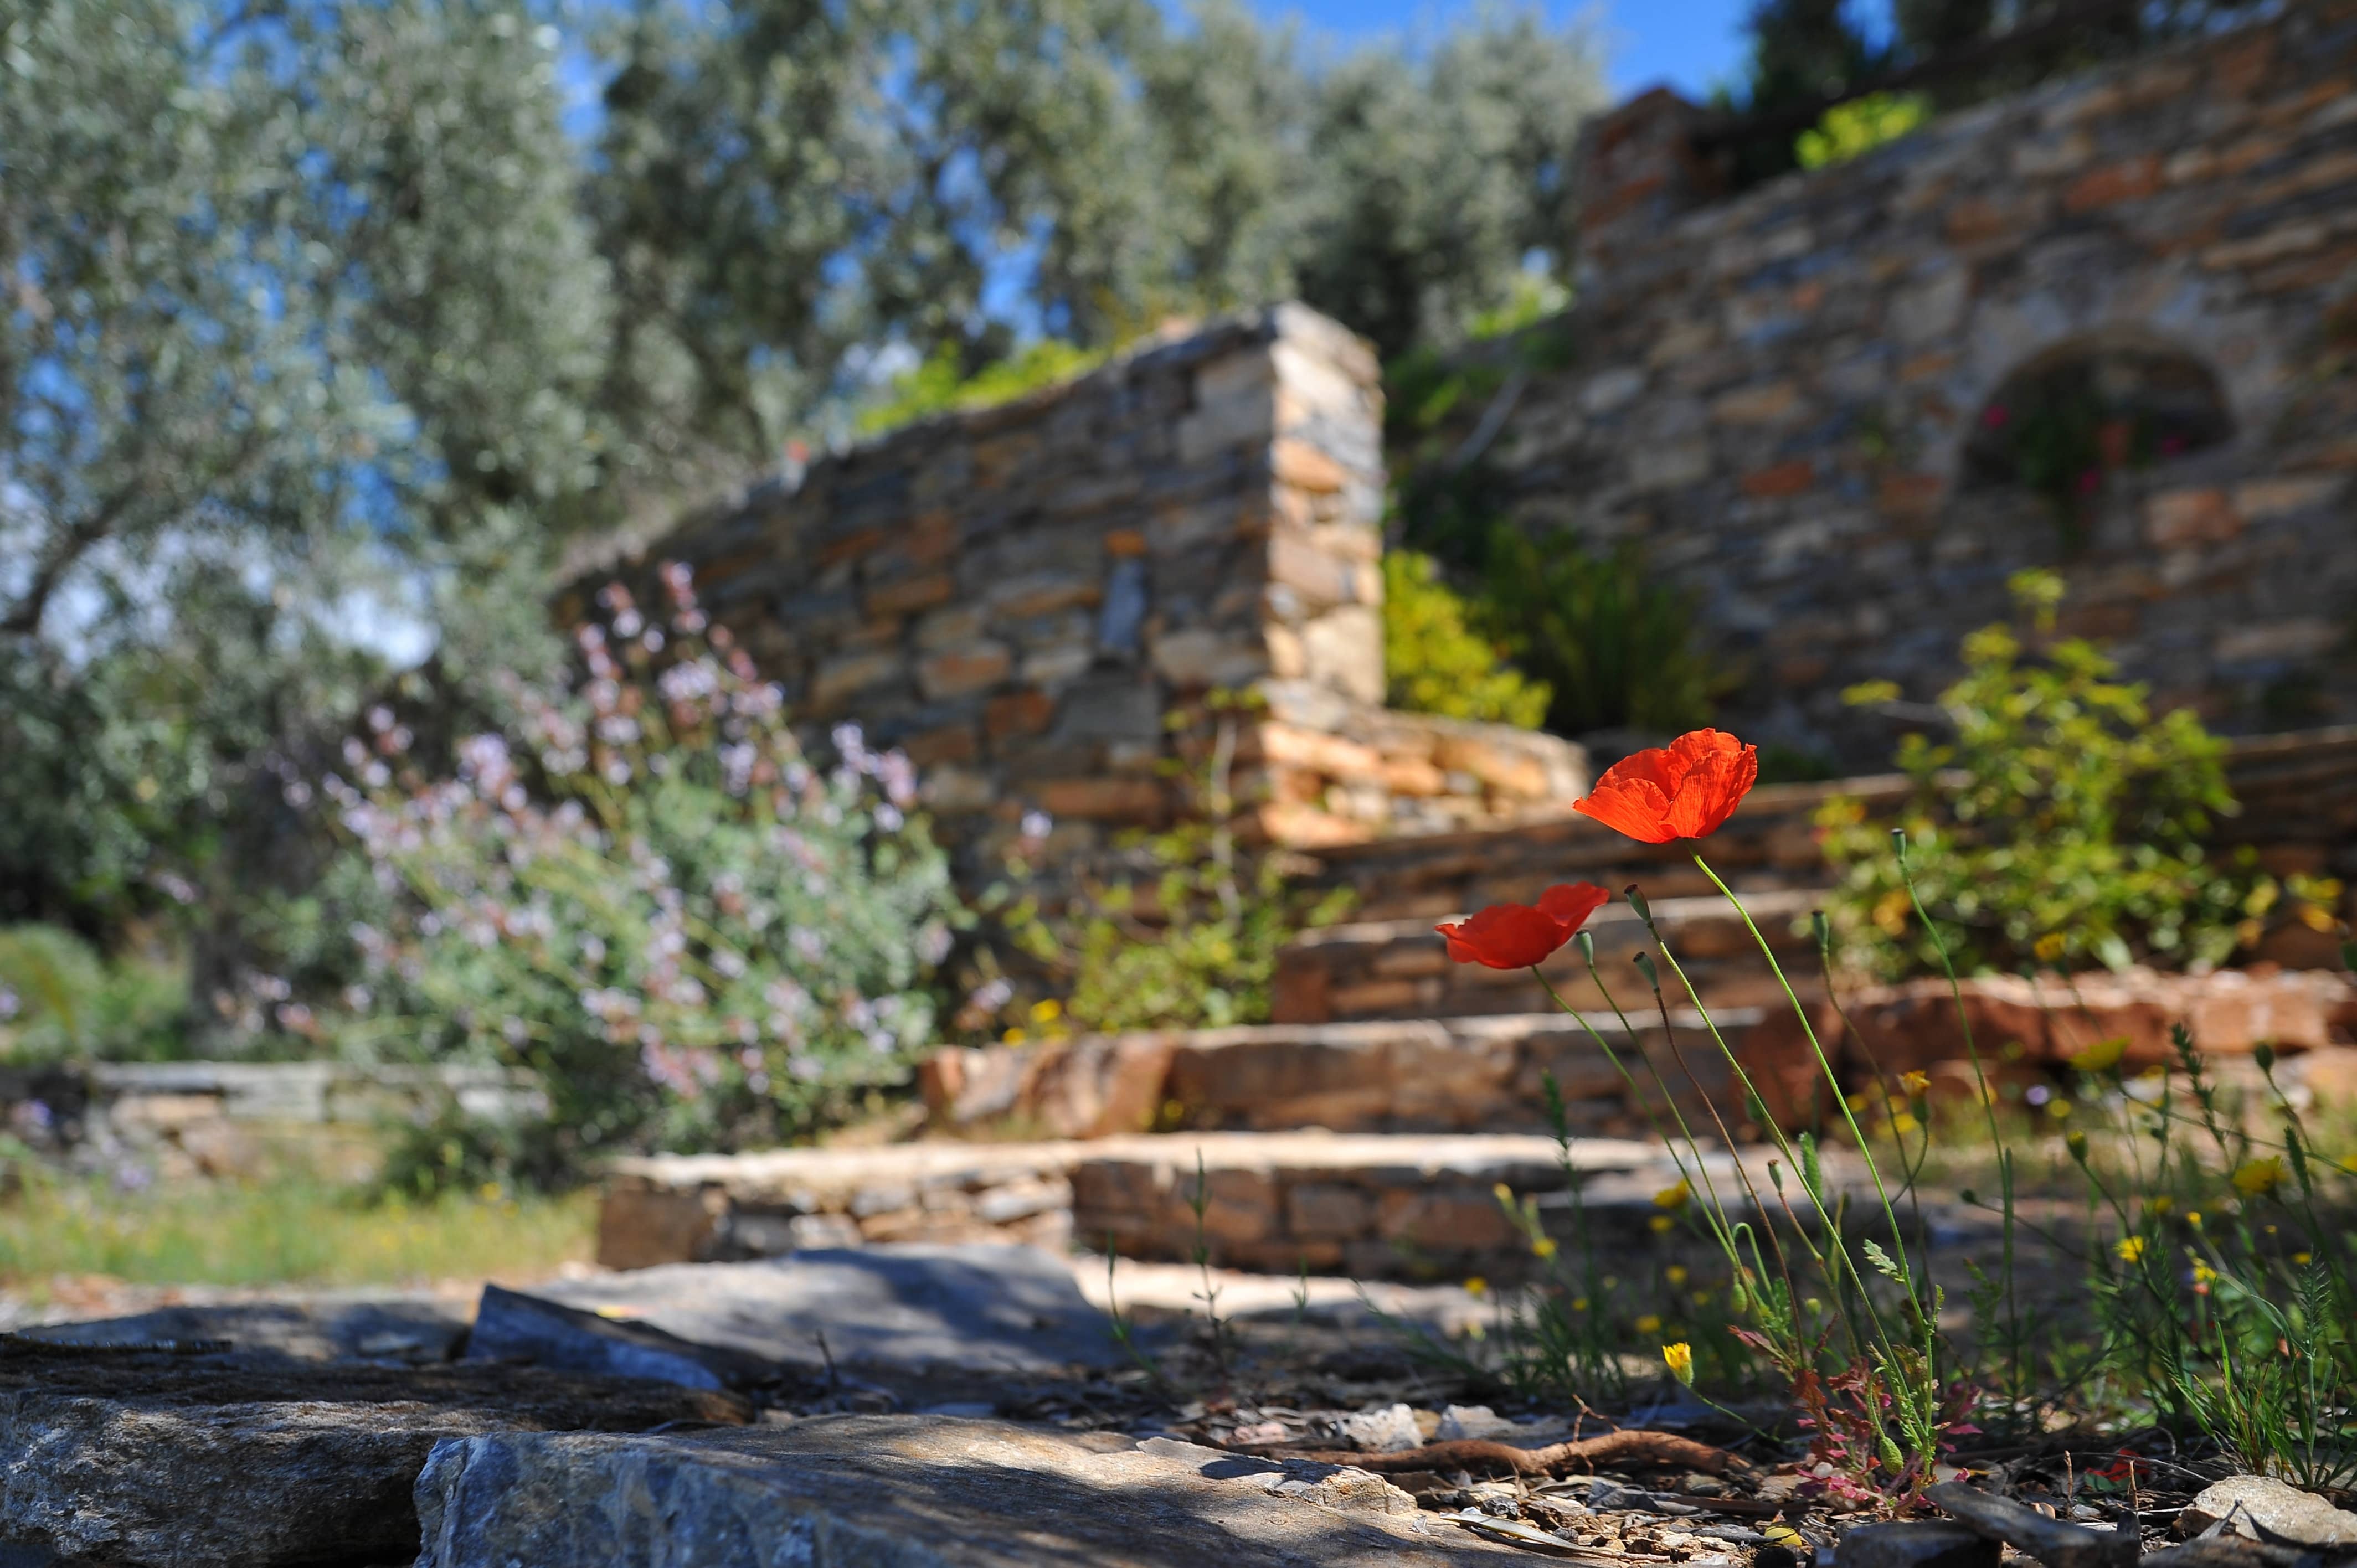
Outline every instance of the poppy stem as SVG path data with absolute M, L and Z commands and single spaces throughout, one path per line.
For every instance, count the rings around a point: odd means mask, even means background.
M 1790 982 L 1768 942 L 1741 902 L 1697 853 L 1693 862 L 1725 897 L 1753 936 L 1785 993 L 1831 1089 L 1835 1102 L 1850 1130 L 1875 1186 L 1890 1229 L 1905 1287 L 1912 1296 L 1917 1289 L 1907 1255 L 1904 1232 L 1900 1228 L 1891 1198 L 1870 1146 L 1842 1089 L 1837 1075 Z

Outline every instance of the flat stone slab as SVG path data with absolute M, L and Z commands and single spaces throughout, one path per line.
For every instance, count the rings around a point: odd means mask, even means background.
M 1041 1374 L 1125 1365 L 1106 1316 L 1082 1295 L 1068 1262 L 1034 1248 L 905 1244 L 798 1252 L 786 1259 L 732 1263 L 677 1264 L 546 1284 L 532 1294 L 608 1326 L 651 1329 L 676 1341 L 811 1374 L 833 1364 Z M 597 1329 L 546 1316 L 529 1322 L 512 1293 L 487 1292 L 468 1355 L 507 1356 L 581 1357 L 552 1364 L 626 1373 L 651 1366 L 653 1350 L 641 1341 L 610 1352 L 579 1343 Z M 608 1335 L 599 1346 L 624 1346 L 619 1336 Z
M 993 1421 L 918 1416 L 818 1416 L 781 1427 L 676 1437 L 500 1434 L 438 1444 L 416 1483 L 424 1541 L 417 1568 L 1033 1568 L 1037 1564 L 1097 1568 L 1339 1568 L 1358 1563 L 1399 1568 L 1497 1563 L 1523 1554 L 1485 1544 L 1449 1522 L 1397 1508 L 1394 1490 L 1348 1468 L 1314 1477 L 1281 1465 L 1157 1439 L 1141 1445 L 1117 1434 L 1063 1434 Z
M 351 1363 L 315 1366 L 93 1347 L 45 1347 L 0 1339 L 0 1541 L 31 1553 L 125 1568 L 257 1568 L 409 1562 L 416 1545 L 414 1480 L 437 1442 L 513 1430 L 636 1431 L 746 1421 L 748 1409 L 734 1397 L 647 1383 L 572 1378 L 531 1369 L 478 1366 L 409 1368 Z
M 298 1362 L 362 1359 L 415 1363 L 443 1362 L 454 1359 L 469 1328 L 466 1313 L 449 1302 L 426 1297 L 384 1299 L 324 1300 L 171 1305 L 127 1316 L 32 1326 L 19 1331 L 23 1337 L 56 1345 L 126 1346 L 222 1342 L 244 1358 L 266 1357 Z

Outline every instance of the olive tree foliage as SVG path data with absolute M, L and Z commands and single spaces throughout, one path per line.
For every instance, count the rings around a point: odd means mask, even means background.
M 737 0 L 717 7 L 647 0 L 592 38 L 611 70 L 586 200 L 617 287 L 609 388 L 635 436 L 662 459 L 723 475 L 766 462 L 840 383 L 847 359 L 896 337 L 923 351 L 972 335 L 992 260 L 1038 240 L 1042 307 L 1074 316 L 1084 337 L 1102 311 L 1136 290 L 1131 236 L 1149 220 L 1151 192 L 1138 188 L 1139 132 L 1123 63 L 1156 19 L 1147 0 L 1017 0 L 980 6 L 928 0 Z
M 1300 296 L 1374 338 L 1386 354 L 1458 336 L 1472 317 L 1510 299 L 1517 274 L 1534 253 L 1564 269 L 1573 227 L 1572 162 L 1581 119 L 1606 106 L 1596 56 L 1583 35 L 1551 30 L 1531 12 L 1484 11 L 1419 58 L 1383 48 L 1358 52 L 1319 74 L 1307 101 L 1309 221 L 1296 263 Z
M 1518 11 L 1483 11 L 1419 54 L 1379 47 L 1323 63 L 1228 0 L 1206 0 L 1175 21 L 1149 0 L 1015 0 L 982 6 L 932 0 L 643 0 L 592 38 L 609 68 L 587 201 L 616 283 L 611 385 L 626 423 L 656 457 L 703 472 L 766 462 L 879 342 L 898 339 L 926 359 L 949 345 L 974 369 L 1008 348 L 1007 322 L 985 309 L 985 285 L 1013 270 L 1031 324 L 1088 348 L 1116 341 L 1172 313 L 1193 314 L 1298 295 L 1396 350 L 1426 337 L 1451 337 L 1472 314 L 1503 302 L 1526 255 L 1568 249 L 1570 162 L 1579 119 L 1603 101 L 1588 42 Z
M 604 268 L 575 209 L 576 160 L 559 128 L 554 34 L 519 6 L 490 0 L 226 9 L 167 0 L 27 0 L 0 21 L 0 913 L 105 926 L 140 908 L 206 900 L 210 880 L 292 830 L 270 808 L 318 725 L 338 725 L 382 671 L 388 627 L 433 642 L 443 669 L 546 660 L 533 605 L 548 529 L 581 512 L 612 450 L 595 406 L 608 306 Z

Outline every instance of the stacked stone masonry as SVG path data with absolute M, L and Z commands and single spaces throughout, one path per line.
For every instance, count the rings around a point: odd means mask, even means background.
M 1655 570 L 1695 593 L 1709 637 L 1747 683 L 1729 716 L 1746 731 L 1872 768 L 1888 758 L 1895 719 L 1844 706 L 1851 683 L 1892 678 L 1918 703 L 1954 677 L 1959 638 L 2007 612 L 2007 576 L 2031 564 L 2059 568 L 2069 585 L 2060 628 L 2106 640 L 2164 706 L 2191 705 L 2218 725 L 2250 731 L 2357 717 L 2357 10 L 2345 0 L 2312 0 L 2261 23 L 1945 116 L 1857 160 L 1716 199 L 1692 139 L 1705 112 L 1663 91 L 1642 96 L 1591 126 L 1583 155 L 1580 306 L 1538 331 L 1567 334 L 1573 369 L 1531 375 L 1490 453 L 1516 519 L 1534 532 L 1567 528 L 1592 542 L 1641 539 Z M 1995 400 L 2015 372 L 2105 352 L 2182 357 L 2215 385 L 2228 428 L 2222 443 L 2114 472 L 2090 502 L 2073 549 L 2056 503 L 2016 485 L 1970 483 L 1967 446 L 2007 413 Z
M 1548 736 L 1383 709 L 1381 395 L 1376 361 L 1363 342 L 1315 313 L 1290 305 L 1133 352 L 1092 375 L 999 408 L 944 415 L 816 463 L 796 486 L 777 481 L 662 541 L 648 555 L 688 564 L 708 610 L 738 637 L 813 731 L 856 721 L 872 743 L 900 746 L 924 773 L 924 797 L 950 843 L 988 865 L 1034 808 L 1056 820 L 1050 860 L 1092 851 L 1116 828 L 1160 824 L 1186 802 L 1168 763 L 1206 764 L 1221 721 L 1200 700 L 1218 690 L 1256 690 L 1255 706 L 1232 712 L 1232 792 L 1254 837 L 1289 846 L 1329 846 L 1392 832 L 1448 831 L 1561 811 L 1587 782 L 1579 748 Z M 559 613 L 580 614 L 587 578 Z
M 1187 1260 L 1200 1236 L 1220 1265 L 1287 1273 L 1300 1267 L 1367 1278 L 1460 1274 L 1469 1267 L 1512 1269 L 1518 1235 L 1495 1199 L 1496 1185 L 1552 1197 L 1568 1189 L 1565 1154 L 1551 1137 L 1490 1133 L 1405 1139 L 1308 1133 L 1150 1135 L 991 1145 L 938 1144 L 861 1151 L 788 1151 L 740 1156 L 662 1156 L 621 1162 L 608 1181 L 600 1217 L 599 1262 L 612 1267 L 761 1257 L 804 1247 L 906 1240 L 1114 1243 L 1125 1258 Z M 1676 1174 L 1656 1144 L 1602 1138 L 1581 1140 L 1569 1155 L 1593 1208 L 1650 1212 L 1650 1197 Z

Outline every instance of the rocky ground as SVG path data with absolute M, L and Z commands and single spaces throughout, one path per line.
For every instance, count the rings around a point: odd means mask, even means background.
M 1082 1290 L 1071 1262 L 1025 1248 L 898 1246 L 553 1279 L 527 1290 L 149 1304 L 140 1314 L 20 1329 L 0 1342 L 0 1568 L 64 1564 L 661 1568 L 728 1564 L 1446 1564 L 1525 1556 L 1743 1568 L 1987 1568 L 2028 1559 L 2056 1568 L 2115 1568 L 2151 1553 L 2157 1568 L 2322 1568 L 2357 1552 L 2357 1514 L 2175 1450 L 2156 1434 L 2018 1444 L 1963 1455 L 1912 1520 L 1769 1447 L 1734 1419 L 1666 1384 L 1648 1404 L 1615 1412 L 1523 1411 L 1405 1351 L 1396 1320 L 1459 1326 L 1482 1307 L 1462 1290 L 1398 1287 L 1363 1297 L 1330 1281 L 1275 1283 L 1132 1265 L 1113 1280 L 1118 1321 Z M 1226 1327 L 1205 1333 L 1199 1297 L 1216 1289 Z

